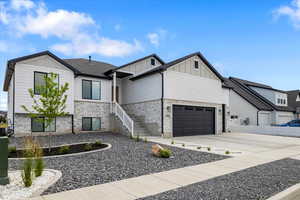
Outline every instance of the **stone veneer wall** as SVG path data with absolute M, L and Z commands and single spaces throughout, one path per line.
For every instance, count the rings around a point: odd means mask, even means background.
M 214 107 L 217 109 L 215 110 L 216 116 L 216 134 L 221 134 L 222 132 L 222 105 L 220 104 L 215 104 L 198 102 L 188 101 L 178 100 L 168 99 L 164 99 L 164 137 L 171 137 L 173 136 L 172 131 L 173 133 L 173 105 L 186 105 L 197 106 L 210 107 Z
M 110 129 L 110 103 L 101 102 L 89 101 L 75 101 L 74 104 L 74 131 L 75 133 L 82 132 L 82 117 L 100 117 L 101 119 L 101 131 L 109 131 Z
M 27 114 L 15 114 L 15 135 L 16 137 L 21 136 L 31 135 L 31 120 L 30 116 Z M 60 117 L 56 118 L 56 132 L 53 134 L 59 134 L 72 133 L 72 120 L 71 116 L 66 116 L 64 117 Z M 33 132 L 32 135 L 36 136 L 39 135 L 47 135 L 47 132 Z
M 126 112 L 130 115 L 134 115 L 139 117 L 139 118 L 144 120 L 145 128 L 148 129 L 151 135 L 161 135 L 161 101 L 160 99 L 158 100 L 148 101 L 136 103 L 128 104 L 122 104 L 122 106 Z

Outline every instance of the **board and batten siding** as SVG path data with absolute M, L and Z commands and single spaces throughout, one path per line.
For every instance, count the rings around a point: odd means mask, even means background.
M 138 74 L 149 70 L 153 68 L 161 65 L 161 63 L 154 57 L 150 57 L 148 58 L 135 63 L 122 68 L 118 71 L 123 71 L 130 72 L 134 74 Z M 155 65 L 151 65 L 151 59 L 155 59 Z
M 112 80 L 102 79 L 98 78 L 94 78 L 86 76 L 79 76 L 75 78 L 74 90 L 75 94 L 74 95 L 75 101 L 86 101 L 103 102 L 111 102 L 112 94 Z M 96 100 L 82 99 L 82 80 L 100 81 L 101 90 L 101 93 L 100 100 Z
M 162 95 L 162 81 L 161 74 L 157 73 L 152 75 L 144 77 L 144 78 L 133 81 L 129 80 L 126 78 L 122 80 L 122 104 L 126 104 L 142 102 L 154 100 L 161 99 Z
M 69 83 L 69 89 L 66 93 L 68 96 L 66 104 L 66 109 L 65 111 L 71 114 L 75 113 L 74 112 L 74 97 L 73 93 L 74 81 L 74 73 L 69 69 L 52 58 L 46 55 L 16 63 L 15 68 L 15 113 L 26 113 L 21 106 L 24 105 L 31 108 L 33 102 L 28 91 L 30 88 L 34 89 L 34 72 L 43 72 L 48 73 L 52 72 L 59 75 L 59 84 L 61 85 L 65 83 Z
M 189 74 L 206 78 L 214 79 L 215 80 L 219 80 L 219 79 L 207 66 L 198 56 L 194 56 L 181 62 L 176 64 L 168 69 L 170 71 L 175 71 Z M 195 68 L 194 63 L 196 61 L 198 61 L 198 69 Z
M 188 73 L 184 73 L 176 71 L 170 71 L 168 70 L 164 72 L 164 84 L 165 92 L 164 98 L 169 99 L 183 100 L 190 101 L 196 101 L 205 103 L 224 104 L 228 103 L 228 93 L 226 93 L 222 87 L 222 83 L 220 80 L 212 79 L 190 74 Z

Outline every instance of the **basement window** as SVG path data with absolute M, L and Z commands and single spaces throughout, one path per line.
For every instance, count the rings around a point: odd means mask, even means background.
M 85 131 L 96 131 L 101 129 L 101 119 L 98 117 L 83 117 L 82 120 L 82 130 Z

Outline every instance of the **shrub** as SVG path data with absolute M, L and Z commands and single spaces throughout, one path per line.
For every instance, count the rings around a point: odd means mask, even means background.
M 33 165 L 32 158 L 26 158 L 23 164 L 22 175 L 22 180 L 24 184 L 25 187 L 30 187 L 32 184 L 32 170 L 33 166 L 31 165 Z
M 130 139 L 134 139 L 134 138 L 130 133 Z
M 206 149 L 209 151 L 211 151 L 211 148 L 209 147 Z
M 147 137 L 144 138 L 144 139 L 145 144 L 146 143 L 148 142 Z
M 171 143 L 173 146 L 175 144 L 174 140 L 172 140 Z
M 201 146 L 198 146 L 197 149 L 200 150 L 201 148 Z
M 160 153 L 160 157 L 165 158 L 169 158 L 170 157 L 172 153 L 171 150 L 167 149 L 162 149 L 158 152 Z
M 93 148 L 91 144 L 85 144 L 84 149 L 86 151 L 91 151 Z
M 93 144 L 98 147 L 102 145 L 102 142 L 99 140 L 98 140 Z
M 60 155 L 61 154 L 66 154 L 70 152 L 70 146 L 66 145 L 67 146 L 61 146 L 58 151 Z
M 135 139 L 137 143 L 138 142 L 140 141 L 140 136 L 138 134 Z
M 12 146 L 8 147 L 8 152 L 11 153 L 16 153 L 17 151 L 16 147 L 15 146 Z
M 40 158 L 36 158 L 35 161 L 35 167 L 34 174 L 35 172 L 35 177 L 37 177 L 41 176 L 44 170 L 45 165 L 43 160 L 42 157 L 38 157 Z
M 185 144 L 183 142 L 182 147 L 185 147 Z
M 229 153 L 230 155 L 230 150 L 229 152 L 228 150 L 224 153 L 228 155 Z

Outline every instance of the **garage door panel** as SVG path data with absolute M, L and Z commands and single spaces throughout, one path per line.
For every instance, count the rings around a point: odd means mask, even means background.
M 173 136 L 184 136 L 195 135 L 214 134 L 214 127 L 215 125 L 214 120 L 215 112 L 215 108 L 204 107 L 190 106 L 178 105 L 174 105 L 173 108 Z

